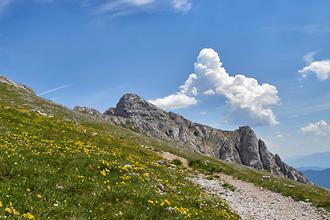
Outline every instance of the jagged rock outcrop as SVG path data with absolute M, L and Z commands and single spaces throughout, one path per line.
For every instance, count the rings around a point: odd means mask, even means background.
M 35 93 L 32 88 L 29 87 L 25 85 L 17 83 L 5 77 L 0 75 L 0 83 L 7 84 L 11 86 L 25 91 L 26 92 L 30 93 L 34 95 L 35 95 Z
M 258 169 L 263 169 L 264 167 L 260 156 L 259 149 L 259 143 L 255 133 L 250 127 L 244 126 L 246 127 L 240 127 L 238 131 L 240 139 L 236 141 L 236 145 L 240 154 L 241 158 L 242 164 Z
M 90 117 L 97 118 L 104 118 L 103 114 L 97 110 L 96 110 L 92 108 L 77 106 L 73 109 L 73 110 L 77 112 L 78 112 L 89 115 Z
M 107 121 L 123 126 L 129 127 L 149 136 L 156 137 L 167 140 L 174 140 L 179 142 L 193 150 L 204 154 L 210 156 L 235 163 L 244 165 L 258 169 L 263 169 L 278 175 L 292 179 L 301 182 L 306 183 L 310 182 L 301 173 L 284 163 L 278 155 L 274 155 L 268 151 L 266 145 L 262 140 L 258 139 L 254 131 L 249 126 L 243 126 L 234 131 L 225 131 L 196 123 L 192 122 L 177 114 L 172 112 L 167 112 L 148 102 L 137 95 L 133 94 L 125 94 L 120 100 L 115 108 L 109 108 L 103 115 L 97 111 L 92 109 L 79 107 L 75 108 L 75 110 L 82 113 L 86 113 L 94 117 L 98 117 Z

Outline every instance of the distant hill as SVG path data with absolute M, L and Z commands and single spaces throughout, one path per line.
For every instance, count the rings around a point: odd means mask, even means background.
M 325 187 L 330 189 L 330 168 L 322 170 L 309 170 L 301 171 L 305 174 L 304 175 L 308 177 L 311 181 L 320 186 Z
M 319 171 L 324 170 L 324 168 L 316 167 L 300 167 L 296 169 L 300 171 L 301 171 L 301 172 L 310 170 L 315 171 Z
M 298 168 L 311 167 L 315 167 L 323 169 L 330 168 L 330 151 L 326 152 L 324 152 L 307 155 L 302 156 L 298 156 L 287 158 L 285 160 L 288 164 L 294 167 Z M 310 169 L 313 170 L 315 169 Z

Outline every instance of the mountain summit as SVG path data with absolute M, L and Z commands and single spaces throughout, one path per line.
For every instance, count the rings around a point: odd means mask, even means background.
M 231 162 L 251 167 L 262 170 L 266 170 L 277 175 L 295 180 L 304 183 L 309 183 L 308 179 L 300 172 L 284 163 L 278 155 L 275 155 L 268 151 L 267 147 L 264 141 L 258 139 L 254 131 L 248 126 L 243 126 L 234 131 L 226 131 L 199 124 L 186 119 L 184 117 L 173 112 L 167 112 L 150 103 L 139 96 L 135 94 L 125 94 L 119 101 L 115 108 L 110 108 L 103 114 L 99 113 L 95 110 L 81 107 L 75 107 L 76 111 L 100 117 L 118 125 L 125 126 L 149 136 L 178 142 L 179 147 L 184 147 L 196 152 Z

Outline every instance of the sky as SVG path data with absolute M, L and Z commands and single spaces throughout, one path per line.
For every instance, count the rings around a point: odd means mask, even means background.
M 115 104 L 125 92 L 136 93 L 159 107 L 179 113 L 191 120 L 222 129 L 234 130 L 243 125 L 250 125 L 261 139 L 265 140 L 271 151 L 285 157 L 330 151 L 330 1 L 326 0 L 311 1 L 307 0 L 165 0 L 0 0 L 0 74 L 16 81 L 30 86 L 41 96 L 72 108 L 77 105 L 90 107 L 103 111 Z

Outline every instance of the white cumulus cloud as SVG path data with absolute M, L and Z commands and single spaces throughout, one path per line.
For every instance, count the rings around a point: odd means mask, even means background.
M 169 102 L 168 98 L 177 95 L 185 95 L 196 100 L 193 104 L 197 104 L 197 98 L 196 98 L 199 93 L 203 95 L 198 97 L 201 98 L 205 95 L 217 95 L 225 97 L 232 111 L 232 116 L 242 117 L 243 115 L 250 122 L 260 125 L 276 125 L 278 122 L 270 106 L 276 105 L 279 101 L 278 92 L 275 86 L 265 83 L 260 85 L 257 80 L 240 74 L 233 76 L 229 75 L 224 68 L 217 52 L 212 49 L 202 49 L 195 64 L 195 73 L 191 74 L 186 81 L 180 88 L 179 92 L 161 99 L 164 107 L 165 103 L 164 98 Z M 181 107 L 189 107 L 192 103 L 189 105 L 181 105 Z
M 219 95 L 224 96 L 227 100 L 227 102 L 233 110 L 233 114 L 237 114 L 238 118 L 244 114 L 246 118 L 251 119 L 255 124 L 272 125 L 279 124 L 273 112 L 269 106 L 276 105 L 279 101 L 277 88 L 269 84 L 262 84 L 260 85 L 256 79 L 247 77 L 240 74 L 233 76 L 227 73 L 223 65 L 217 52 L 212 49 L 203 49 L 200 53 L 195 64 L 195 72 L 199 78 L 196 82 L 197 88 L 199 88 L 203 94 L 210 95 Z
M 302 69 L 298 71 L 305 79 L 309 73 L 314 73 L 319 80 L 323 81 L 329 78 L 330 74 L 330 60 L 323 60 L 319 61 L 314 61 L 309 64 Z
M 152 100 L 149 100 L 149 102 L 161 108 L 166 109 L 175 109 L 184 108 L 188 107 L 192 105 L 196 105 L 198 102 L 196 98 L 182 93 L 177 93 L 165 97 Z
M 197 91 L 198 92 L 196 87 L 194 86 L 193 85 L 194 81 L 198 79 L 197 75 L 195 74 L 190 74 L 188 78 L 183 85 L 180 86 L 180 93 L 187 94 L 191 93 L 193 95 L 197 95 Z
M 180 86 L 180 91 L 175 94 L 172 94 L 163 98 L 159 98 L 154 100 L 149 100 L 151 103 L 161 108 L 166 109 L 173 109 L 186 108 L 190 106 L 195 105 L 199 102 L 197 100 L 195 97 L 198 93 L 198 91 L 196 87 L 192 85 L 195 80 L 197 79 L 197 75 L 195 74 L 191 74 L 188 78 L 183 85 Z
M 319 135 L 323 136 L 330 135 L 330 126 L 326 121 L 322 120 L 321 121 L 313 123 L 309 123 L 307 126 L 300 128 L 301 132 L 305 133 L 305 134 L 309 133 L 312 134 Z

